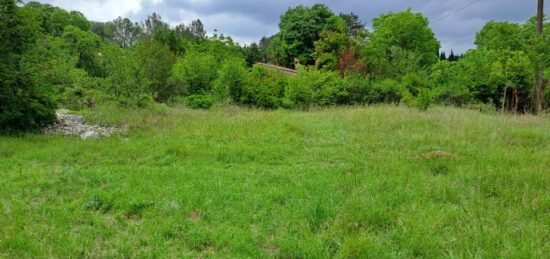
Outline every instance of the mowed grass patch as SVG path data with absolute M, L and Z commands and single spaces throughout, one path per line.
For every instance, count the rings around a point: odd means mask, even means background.
M 240 257 L 327 258 L 484 257 L 544 258 L 550 251 L 550 117 L 491 115 L 454 108 L 437 108 L 426 112 L 400 107 L 380 106 L 332 108 L 307 112 L 295 111 L 266 111 L 227 107 L 204 111 L 175 108 L 148 110 L 120 110 L 105 108 L 84 112 L 90 121 L 120 125 L 129 130 L 120 136 L 97 140 L 82 140 L 72 137 L 33 135 L 0 138 L 0 257 Z

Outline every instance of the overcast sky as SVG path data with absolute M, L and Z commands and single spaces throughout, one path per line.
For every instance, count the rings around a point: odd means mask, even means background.
M 157 12 L 170 24 L 187 23 L 200 17 L 210 34 L 215 28 L 221 33 L 228 35 L 238 42 L 245 44 L 257 41 L 263 36 L 268 36 L 278 32 L 278 23 L 280 15 L 290 7 L 302 4 L 309 5 L 316 3 L 323 3 L 329 6 L 336 12 L 355 12 L 369 27 L 373 18 L 383 13 L 400 11 L 410 7 L 414 11 L 422 13 L 430 19 L 432 28 L 442 45 L 442 50 L 448 51 L 452 49 L 456 52 L 462 52 L 472 47 L 475 34 L 489 20 L 521 22 L 536 14 L 537 0 L 316 0 L 163 0 L 39 0 L 39 2 L 48 3 L 69 10 L 76 10 L 85 14 L 88 19 L 96 21 L 110 21 L 119 16 L 128 17 L 135 21 L 142 20 L 150 13 Z M 548 13 L 550 3 L 546 4 L 545 13 Z

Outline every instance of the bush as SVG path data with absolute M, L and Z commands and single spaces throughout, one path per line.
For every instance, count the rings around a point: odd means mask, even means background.
M 350 74 L 344 78 L 347 89 L 348 95 L 348 99 L 347 103 L 352 104 L 363 104 L 365 101 L 365 97 L 369 94 L 369 90 L 371 87 L 371 78 L 363 76 L 359 74 Z
M 25 82 L 3 81 L 0 90 L 0 131 L 8 131 L 8 132 L 24 130 L 36 130 L 55 121 L 55 111 L 57 104 L 52 89 L 38 85 L 33 85 L 29 82 Z
M 183 103 L 188 106 L 194 109 L 209 109 L 212 107 L 216 100 L 212 95 L 193 95 L 186 97 L 183 99 Z
M 235 102 L 238 103 L 242 95 L 242 91 L 243 87 L 246 83 L 247 76 L 247 72 L 246 63 L 244 59 L 238 58 L 233 58 L 224 61 L 218 73 L 218 77 L 214 83 L 214 91 L 216 96 L 220 99 L 225 99 L 229 97 Z
M 309 84 L 307 84 L 303 78 L 297 77 L 289 77 L 287 86 L 285 90 L 285 106 L 289 108 L 300 107 L 305 108 L 309 106 L 314 103 L 313 96 L 314 95 L 313 90 Z
M 210 92 L 214 81 L 217 77 L 217 73 L 219 64 L 215 57 L 209 54 L 194 52 L 188 52 L 185 56 L 177 61 L 172 70 L 173 77 L 182 81 L 186 89 L 189 94 L 202 94 Z
M 396 81 L 392 79 L 386 79 L 381 81 L 375 82 L 369 92 L 365 99 L 366 102 L 370 104 L 375 103 L 390 103 L 399 104 L 403 96 L 406 91 L 402 85 Z
M 247 83 L 243 89 L 242 95 L 240 99 L 240 102 L 247 105 L 251 105 L 259 107 L 275 109 L 283 106 L 284 100 L 284 94 L 287 83 L 287 79 L 285 75 L 278 71 L 270 70 L 260 67 L 255 67 L 249 72 Z
M 434 98 L 434 102 L 439 104 L 459 106 L 464 106 L 472 101 L 472 96 L 470 92 L 467 88 L 460 85 L 454 84 L 449 85 L 437 87 L 433 89 Z
M 345 104 L 349 103 L 348 98 L 347 86 L 345 81 L 335 72 L 326 72 L 316 71 L 315 75 L 311 79 L 314 87 L 315 95 L 314 97 L 317 104 L 322 106 L 340 104 Z
M 96 97 L 101 94 L 97 89 L 97 81 L 94 77 L 89 77 L 85 71 L 81 69 L 71 69 L 68 74 L 71 80 L 71 84 L 61 89 L 60 98 L 60 103 L 66 108 L 73 110 L 79 110 L 88 107 L 93 107 L 96 103 Z
M 419 109 L 420 110 L 427 110 L 428 108 L 432 106 L 434 98 L 433 95 L 432 91 L 426 88 L 418 88 L 417 91 L 417 95 L 413 96 L 410 92 L 406 91 L 403 98 L 403 102 L 404 102 L 411 106 Z
M 285 91 L 286 100 L 289 107 L 300 106 L 307 106 L 314 104 L 322 106 L 338 104 L 344 104 L 349 103 L 349 94 L 347 90 L 347 81 L 343 80 L 336 72 L 328 72 L 316 70 L 309 70 L 301 69 L 298 76 L 288 79 L 289 83 Z
M 106 46 L 103 50 L 103 63 L 108 72 L 107 77 L 100 81 L 100 88 L 111 97 L 107 98 L 113 100 L 124 106 L 143 106 L 148 105 L 149 100 L 152 98 L 149 92 L 150 81 L 140 67 L 139 63 L 135 58 L 132 52 L 127 49 L 122 49 L 114 44 Z

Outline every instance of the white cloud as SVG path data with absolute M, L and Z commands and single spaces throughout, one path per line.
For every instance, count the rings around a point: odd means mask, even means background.
M 144 0 L 115 0 L 117 1 L 107 0 L 100 0 L 96 1 L 84 0 L 51 0 L 50 3 L 55 6 L 58 6 L 65 9 L 78 11 L 84 13 L 88 19 L 96 21 L 107 21 L 112 20 L 119 16 L 128 16 L 140 12 L 142 8 Z M 155 3 L 159 3 L 163 0 L 145 0 L 146 1 L 151 1 Z

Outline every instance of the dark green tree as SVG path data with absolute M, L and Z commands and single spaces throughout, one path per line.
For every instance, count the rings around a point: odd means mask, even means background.
M 315 49 L 314 43 L 319 40 L 321 31 L 324 29 L 327 22 L 334 14 L 326 5 L 316 4 L 311 7 L 299 6 L 294 8 L 290 8 L 286 13 L 282 15 L 279 26 L 280 28 L 279 40 L 281 41 L 278 47 L 282 49 L 276 51 L 285 54 L 278 56 L 283 60 L 279 60 L 279 64 L 289 67 L 293 66 L 295 58 L 298 58 L 302 64 L 314 64 L 315 60 L 311 55 Z
M 21 72 L 20 62 L 23 55 L 28 51 L 33 48 L 36 40 L 40 36 L 38 32 L 40 28 L 39 24 L 30 13 L 17 6 L 18 1 L 12 0 L 0 0 L 0 131 L 34 130 L 39 128 L 54 121 L 56 104 L 53 94 L 53 91 L 46 86 L 38 84 Z
M 254 63 L 262 61 L 262 54 L 259 47 L 257 43 L 253 43 L 249 46 L 245 46 L 243 49 L 245 53 L 245 58 L 246 62 L 249 67 L 253 65 Z
M 112 43 L 110 42 L 114 42 L 115 32 L 115 26 L 113 22 L 96 22 L 92 21 L 91 24 L 91 31 L 99 36 L 107 42 Z
M 447 60 L 447 57 L 445 52 L 441 52 L 440 55 L 440 59 L 441 61 L 446 60 Z
M 82 68 L 91 76 L 104 76 L 105 72 L 99 60 L 100 51 L 102 42 L 100 37 L 91 32 L 81 30 L 80 28 L 71 25 L 66 27 L 62 36 L 68 47 L 72 52 L 73 54 L 78 56 L 77 68 Z
M 58 7 L 55 7 L 48 4 L 43 4 L 33 1 L 26 4 L 23 8 L 32 12 L 35 16 L 44 32 L 51 35 L 56 36 L 60 36 L 63 34 L 65 27 L 71 25 L 79 28 L 84 31 L 89 31 L 91 27 L 90 22 L 86 19 L 82 13 L 74 11 L 68 12 Z
M 348 36 L 353 39 L 362 39 L 367 36 L 367 29 L 365 28 L 365 24 L 360 20 L 359 16 L 352 12 L 347 14 L 342 12 L 339 16 L 345 21 L 346 29 Z

